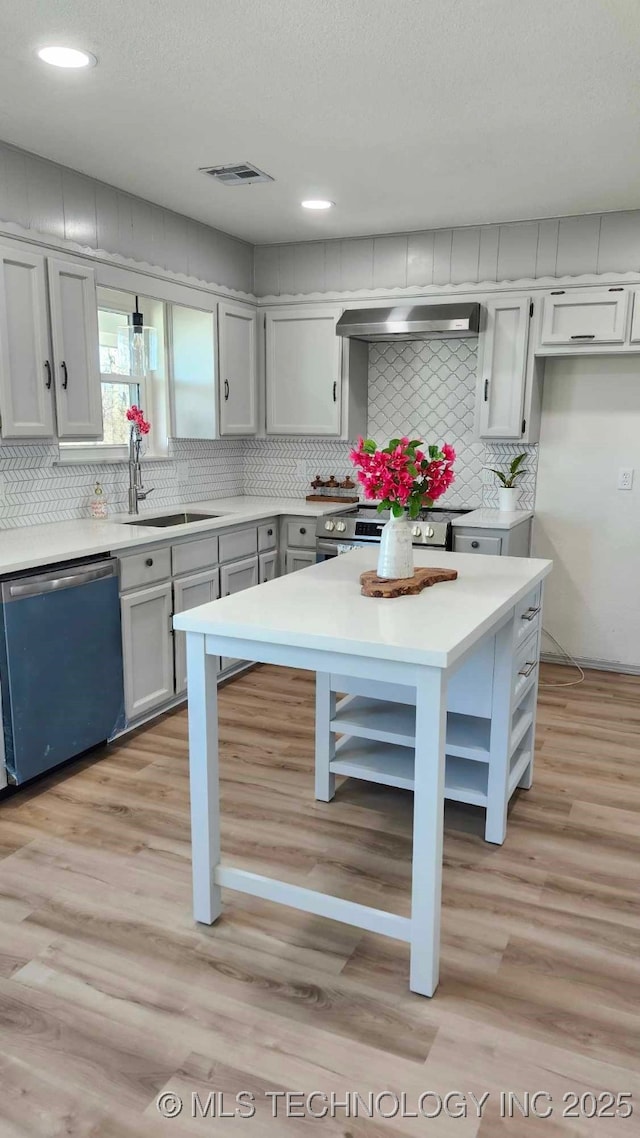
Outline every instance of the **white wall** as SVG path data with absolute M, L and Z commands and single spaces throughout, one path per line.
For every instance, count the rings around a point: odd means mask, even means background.
M 581 658 L 640 668 L 640 359 L 615 357 L 586 359 L 548 360 L 545 374 L 533 548 L 534 555 L 553 558 L 555 567 L 546 588 L 544 624 L 568 651 Z M 635 467 L 635 480 L 632 492 L 617 490 L 618 472 L 620 466 Z M 554 651 L 547 641 L 543 649 Z

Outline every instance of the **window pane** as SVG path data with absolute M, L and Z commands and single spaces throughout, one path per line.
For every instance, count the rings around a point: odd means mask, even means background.
M 126 412 L 131 403 L 135 401 L 136 386 L 128 383 L 117 383 L 109 382 L 101 384 L 102 396 L 103 422 L 103 440 L 105 444 L 119 445 L 128 443 L 129 435 L 129 424 L 126 418 Z
M 120 312 L 99 308 L 98 313 L 99 335 L 100 369 L 102 374 L 128 375 L 130 363 L 128 350 L 123 350 L 122 338 L 118 338 L 118 330 L 128 325 L 128 315 L 124 312 Z

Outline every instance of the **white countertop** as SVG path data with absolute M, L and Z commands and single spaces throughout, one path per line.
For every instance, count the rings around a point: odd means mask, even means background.
M 377 549 L 358 549 L 336 558 L 174 616 L 175 629 L 244 640 L 322 650 L 447 668 L 551 571 L 552 563 L 545 560 L 414 550 L 416 565 L 457 568 L 459 579 L 427 588 L 420 595 L 388 599 L 362 597 L 358 578 L 363 570 L 375 568 Z M 240 645 L 237 654 L 243 658 Z
M 332 502 L 311 503 L 301 499 L 239 496 L 228 498 L 185 503 L 178 506 L 145 510 L 138 518 L 158 516 L 185 511 L 209 513 L 217 516 L 200 522 L 164 528 L 125 524 L 131 520 L 128 514 L 118 515 L 102 520 L 87 518 L 0 531 L 0 576 L 58 562 L 193 536 L 201 535 L 236 523 L 251 522 L 284 515 L 316 518 L 325 514 L 353 510 L 353 504 Z
M 497 509 L 481 508 L 453 520 L 451 524 L 455 527 L 469 527 L 483 529 L 511 529 L 534 516 L 534 512 L 523 510 L 504 512 Z

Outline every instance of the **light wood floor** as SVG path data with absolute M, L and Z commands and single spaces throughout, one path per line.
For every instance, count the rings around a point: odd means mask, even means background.
M 640 678 L 590 673 L 580 688 L 542 688 L 534 788 L 512 804 L 507 842 L 501 849 L 483 843 L 481 813 L 469 807 L 446 808 L 442 980 L 432 1001 L 408 993 L 408 946 L 229 892 L 222 920 L 209 930 L 191 920 L 186 713 L 179 711 L 134 734 L 99 760 L 74 767 L 0 804 L 0 1135 L 92 1138 L 194 1134 L 307 1135 L 314 1120 L 272 1118 L 264 1090 L 406 1093 L 409 1110 L 423 1091 L 492 1093 L 482 1119 L 405 1119 L 317 1119 L 322 1136 L 425 1134 L 456 1138 L 517 1138 L 542 1131 L 545 1137 L 640 1134 Z M 313 676 L 263 666 L 222 691 L 224 852 L 233 862 L 406 914 L 409 908 L 411 795 L 346 781 L 331 805 L 314 802 L 312 772 Z M 630 1120 L 562 1121 L 562 1094 L 606 1091 L 634 1093 L 636 1115 Z M 253 1121 L 191 1119 L 191 1092 L 225 1091 L 225 1110 L 238 1091 L 252 1091 L 259 1101 Z M 545 1121 L 500 1120 L 498 1093 L 502 1091 L 551 1093 L 555 1114 Z M 154 1102 L 161 1091 L 173 1091 L 186 1099 L 181 1117 L 163 1122 Z M 544 680 L 571 678 L 565 669 L 546 667 Z

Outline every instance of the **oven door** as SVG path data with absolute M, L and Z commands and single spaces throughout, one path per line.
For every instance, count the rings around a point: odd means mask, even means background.
M 334 540 L 322 539 L 316 540 L 316 564 L 333 558 L 352 549 L 371 544 L 370 542 L 360 542 L 356 541 L 340 542 Z

